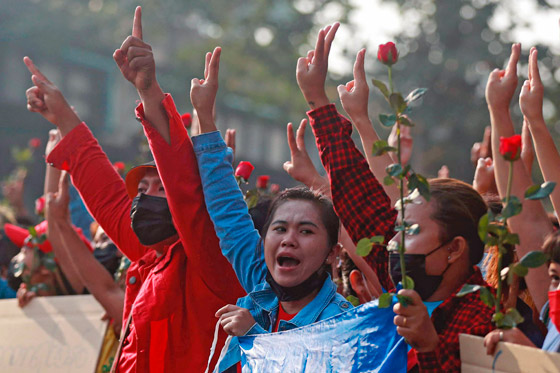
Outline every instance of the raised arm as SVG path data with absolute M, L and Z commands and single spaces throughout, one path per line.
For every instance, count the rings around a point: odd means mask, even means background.
M 391 207 L 390 200 L 377 180 L 370 170 L 368 164 L 351 139 L 352 125 L 347 119 L 337 113 L 335 106 L 326 101 L 325 82 L 328 59 L 328 52 L 338 25 L 336 23 L 332 28 L 328 27 L 319 33 L 315 51 L 309 53 L 307 57 L 303 57 L 298 60 L 296 77 L 301 90 L 312 110 L 308 112 L 310 123 L 316 138 L 321 160 L 329 176 L 335 210 L 355 244 L 362 238 L 383 235 L 388 239 L 393 235 L 393 229 L 396 213 Z M 394 287 L 388 273 L 388 254 L 384 247 L 375 246 L 366 260 L 374 269 L 382 285 L 387 291 Z M 319 107 L 317 102 L 324 105 Z
M 507 162 L 499 152 L 500 144 L 500 137 L 511 137 L 514 133 L 513 125 L 510 114 L 509 106 L 517 85 L 517 64 L 520 53 L 520 44 L 514 44 L 508 65 L 505 71 L 496 69 L 490 73 L 486 89 L 486 98 L 490 114 L 492 129 L 492 150 L 496 183 L 500 197 L 504 198 L 506 194 L 509 166 Z M 508 224 L 511 230 L 520 235 L 520 244 L 516 246 L 519 258 L 533 250 L 540 250 L 544 242 L 545 237 L 552 231 L 552 226 L 540 201 L 524 200 L 522 213 L 509 219 Z M 525 278 L 530 292 L 536 306 L 540 310 L 547 300 L 547 284 L 549 280 L 546 268 L 542 267 L 531 269 Z M 513 165 L 513 176 L 512 194 L 523 200 L 525 190 L 531 185 L 530 178 L 525 169 L 522 161 L 515 161 Z
M 198 164 L 207 209 L 220 241 L 221 251 L 231 264 L 243 288 L 248 292 L 252 291 L 254 287 L 265 280 L 266 270 L 264 259 L 264 251 L 261 238 L 254 226 L 241 192 L 234 177 L 234 171 L 231 163 L 228 159 L 228 151 L 225 143 L 216 128 L 212 113 L 218 87 L 219 61 L 222 48 L 217 47 L 213 52 L 207 55 L 204 79 L 193 79 L 191 83 L 191 101 L 199 117 L 201 134 L 192 138 Z
M 349 82 L 345 85 L 338 85 L 338 91 L 342 105 L 359 133 L 367 161 L 373 174 L 381 181 L 386 175 L 385 169 L 394 162 L 388 153 L 376 157 L 372 154 L 373 144 L 380 139 L 373 127 L 368 115 L 368 106 L 369 88 L 367 84 L 364 66 L 365 53 L 365 49 L 361 49 L 357 55 L 353 70 L 354 80 Z M 395 184 L 382 186 L 394 205 L 399 196 L 399 191 Z
M 529 58 L 529 72 L 528 79 L 524 83 L 520 93 L 519 102 L 521 109 L 534 141 L 535 150 L 538 162 L 545 181 L 553 181 L 560 185 L 560 156 L 553 140 L 544 120 L 542 111 L 544 88 L 540 78 L 540 74 L 538 68 L 537 49 L 532 47 Z M 560 187 L 556 187 L 549 197 L 557 214 L 560 213 Z
M 322 193 L 328 196 L 332 199 L 329 181 L 328 179 L 319 175 L 312 162 L 305 146 L 305 141 L 304 137 L 307 120 L 303 119 L 299 125 L 295 138 L 293 132 L 292 125 L 290 122 L 287 127 L 287 136 L 291 154 L 291 160 L 284 163 L 284 168 L 289 175 L 297 181 L 301 182 L 311 189 L 317 190 Z M 368 282 L 374 290 L 376 296 L 382 292 L 381 285 L 377 276 L 373 270 L 367 263 L 362 256 L 358 255 L 355 245 L 344 227 L 342 227 L 339 237 L 339 241 L 343 246 L 354 263 L 365 277 Z
M 124 303 L 124 291 L 116 284 L 111 275 L 95 258 L 73 227 L 70 220 L 68 205 L 70 199 L 69 192 L 69 182 L 64 171 L 61 176 L 57 193 L 50 192 L 46 195 L 47 203 L 46 209 L 47 213 L 49 239 L 52 240 L 55 236 L 60 250 L 55 254 L 60 262 L 59 252 L 63 252 L 63 256 L 66 260 L 63 267 L 66 275 L 68 266 L 75 272 L 80 280 L 103 307 L 107 313 L 116 323 L 115 331 L 121 328 Z
M 156 69 L 151 47 L 142 40 L 141 8 L 137 7 L 135 14 L 132 35 L 127 38 L 120 49 L 115 52 L 114 57 L 124 77 L 134 85 L 140 95 L 142 103 L 136 110 L 137 116 L 141 121 L 161 179 L 173 220 L 189 262 L 189 271 L 196 271 L 206 285 L 221 297 L 230 299 L 233 294 L 241 295 L 241 289 L 236 284 L 235 274 L 219 249 L 219 242 L 206 209 L 198 167 L 191 140 L 171 97 L 163 94 L 155 76 Z
M 39 113 L 58 128 L 61 134 L 62 138 L 58 145 L 52 150 L 47 158 L 47 163 L 59 169 L 65 169 L 71 174 L 73 183 L 78 190 L 88 209 L 95 219 L 104 229 L 108 235 L 128 258 L 135 261 L 141 258 L 147 249 L 141 245 L 131 228 L 130 215 L 131 202 L 128 197 L 123 180 L 114 169 L 107 157 L 90 131 L 68 104 L 59 89 L 44 76 L 28 57 L 24 57 L 24 62 L 31 73 L 34 86 L 26 91 L 28 110 Z

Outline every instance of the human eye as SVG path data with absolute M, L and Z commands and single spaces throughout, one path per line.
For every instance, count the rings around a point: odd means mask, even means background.
M 273 231 L 281 233 L 281 232 L 285 232 L 286 230 L 286 228 L 284 226 L 280 225 L 276 226 L 275 225 L 272 229 Z
M 303 229 L 302 228 L 301 233 L 305 235 L 310 235 L 316 233 L 313 230 L 309 229 Z
M 147 189 L 144 187 L 138 187 L 138 191 L 137 189 L 138 194 L 146 193 Z

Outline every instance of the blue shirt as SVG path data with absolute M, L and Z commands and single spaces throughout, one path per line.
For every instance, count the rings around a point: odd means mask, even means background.
M 16 298 L 16 292 L 10 287 L 8 285 L 7 281 L 1 278 L 0 279 L 0 299 L 3 299 Z
M 554 352 L 560 352 L 560 334 L 556 327 L 549 317 L 547 325 L 548 332 L 543 343 L 542 348 L 544 350 Z M 544 322 L 548 316 L 549 303 L 548 302 L 542 307 L 540 318 Z
M 264 259 L 264 244 L 253 223 L 246 204 L 234 176 L 234 170 L 228 156 L 228 150 L 219 132 L 216 131 L 193 137 L 192 141 L 198 163 L 206 206 L 210 217 L 214 224 L 222 252 L 232 265 L 241 284 L 249 295 L 238 300 L 237 305 L 249 310 L 256 323 L 246 334 L 270 333 L 275 323 L 278 312 L 279 300 L 266 281 L 267 268 Z M 336 286 L 329 277 L 324 283 L 317 296 L 294 317 L 290 321 L 280 320 L 278 331 L 293 329 L 325 319 L 350 309 L 352 305 L 336 292 Z M 219 364 L 219 372 L 223 371 L 241 360 L 241 352 L 237 340 L 234 336 L 223 359 Z

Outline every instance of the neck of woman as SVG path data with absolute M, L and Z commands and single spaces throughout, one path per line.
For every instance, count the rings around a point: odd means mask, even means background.
M 318 293 L 320 289 L 318 288 L 308 295 L 301 299 L 293 301 L 280 301 L 281 306 L 286 313 L 291 314 L 295 314 L 300 311 L 313 300 Z

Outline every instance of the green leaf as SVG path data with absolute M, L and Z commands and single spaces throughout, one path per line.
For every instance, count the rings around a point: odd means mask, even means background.
M 525 199 L 534 200 L 542 199 L 549 196 L 555 188 L 556 184 L 555 182 L 545 182 L 539 186 L 535 185 L 529 187 L 525 193 Z
M 256 206 L 258 202 L 259 198 L 259 192 L 255 189 L 253 189 L 246 192 L 245 199 L 249 210 L 250 209 Z
M 406 229 L 406 233 L 409 235 L 417 235 L 420 231 L 420 229 L 419 224 L 414 224 L 412 225 Z
M 518 262 L 528 268 L 536 268 L 544 264 L 547 260 L 548 259 L 546 254 L 540 251 L 532 251 L 523 256 L 523 258 Z
M 429 183 L 423 175 L 414 172 L 409 175 L 408 180 L 408 185 L 407 183 L 408 190 L 412 191 L 416 188 L 420 194 L 425 200 L 429 202 L 430 198 L 430 190 Z
M 406 275 L 405 274 L 404 279 L 403 288 L 406 289 L 414 289 L 415 285 L 415 284 L 412 278 Z
M 356 307 L 360 305 L 360 301 L 359 300 L 356 296 L 352 295 L 348 295 L 346 298 L 347 301 L 351 303 L 354 307 Z
M 389 115 L 385 114 L 379 114 L 378 118 L 382 125 L 386 127 L 391 127 L 395 124 L 397 119 L 396 115 L 392 114 Z
M 378 236 L 374 236 L 369 240 L 374 244 L 383 244 L 385 241 L 385 237 L 381 235 L 376 235 Z
M 386 85 L 382 81 L 374 79 L 372 79 L 372 82 L 375 87 L 383 94 L 386 99 L 388 99 L 390 95 L 390 93 Z
M 409 127 L 414 127 L 414 123 L 410 121 L 407 117 L 400 115 L 398 118 L 398 122 L 402 125 Z
M 30 226 L 29 228 L 28 226 L 28 230 L 29 234 L 33 237 L 31 238 L 36 238 L 37 236 L 38 235 L 36 230 L 34 226 Z
M 356 246 L 356 251 L 358 255 L 363 257 L 367 256 L 371 252 L 373 245 L 370 239 L 368 238 L 363 238 L 358 241 L 358 242 Z
M 403 170 L 401 165 L 397 163 L 387 166 L 386 171 L 390 176 L 397 177 L 401 177 L 402 175 Z
M 393 293 L 383 293 L 379 298 L 378 303 L 378 307 L 381 308 L 385 308 L 389 307 L 392 303 Z
M 408 104 L 422 97 L 427 91 L 427 89 L 425 88 L 416 88 L 416 89 L 409 93 L 405 100 Z
M 507 219 L 508 218 L 515 216 L 521 213 L 522 209 L 522 205 L 520 200 L 516 197 L 514 196 L 510 196 L 510 198 L 507 204 L 502 211 L 502 216 Z
M 484 214 L 479 220 L 478 227 L 478 234 L 481 241 L 486 242 L 487 240 L 488 233 L 489 219 L 489 213 Z
M 406 108 L 407 104 L 404 99 L 400 93 L 392 93 L 389 97 L 389 102 L 394 111 L 398 113 L 402 113 Z
M 520 241 L 519 239 L 519 235 L 514 233 L 507 233 L 503 241 L 504 244 L 514 245 L 518 245 Z
M 477 285 L 465 284 L 461 289 L 456 295 L 457 297 L 461 297 L 468 294 L 475 292 L 481 289 L 481 285 Z
M 492 294 L 489 289 L 485 287 L 481 287 L 480 290 L 480 298 L 484 304 L 491 308 L 494 306 L 496 301 L 494 296 Z
M 516 308 L 509 308 L 506 312 L 506 317 L 510 317 L 512 319 L 513 323 L 513 327 L 515 327 L 520 324 L 524 322 L 524 318 L 522 316 Z
M 393 147 L 388 145 L 387 141 L 383 140 L 377 140 L 373 145 L 372 152 L 373 156 L 379 156 L 391 151 L 392 152 L 397 151 L 397 149 Z
M 511 270 L 513 273 L 520 277 L 523 277 L 527 275 L 528 273 L 528 268 L 522 264 L 520 263 L 518 263 L 512 267 Z
M 498 313 L 494 313 L 492 317 L 492 320 L 498 328 L 502 328 L 503 318 L 504 320 L 505 315 L 501 312 L 496 312 Z
M 396 293 L 397 300 L 398 298 L 399 303 L 405 307 L 406 307 L 411 304 L 412 304 L 412 300 L 410 297 L 397 294 Z
M 387 175 L 383 180 L 383 184 L 387 186 L 389 186 L 395 183 L 394 179 L 391 176 Z

